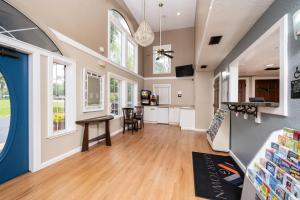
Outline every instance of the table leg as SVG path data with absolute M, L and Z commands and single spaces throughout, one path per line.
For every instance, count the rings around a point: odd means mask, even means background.
M 105 132 L 106 136 L 106 146 L 111 146 L 110 130 L 110 122 L 108 119 L 105 123 L 105 130 L 106 134 Z
M 89 125 L 90 124 L 86 123 L 85 122 L 84 131 L 82 146 L 82 152 L 90 150 L 89 149 Z

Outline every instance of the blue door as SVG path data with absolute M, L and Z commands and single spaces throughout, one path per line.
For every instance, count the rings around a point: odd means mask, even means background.
M 0 184 L 11 179 L 27 172 L 29 167 L 28 128 L 28 55 L 6 49 L 0 48 Z

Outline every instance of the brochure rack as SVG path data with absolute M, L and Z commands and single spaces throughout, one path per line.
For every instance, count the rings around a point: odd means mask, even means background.
M 212 149 L 216 151 L 229 152 L 230 142 L 230 114 L 225 110 L 220 109 L 215 113 L 214 118 L 208 130 L 207 131 L 207 137 L 208 141 L 212 148 Z
M 292 129 L 284 128 L 285 129 L 273 132 L 248 166 L 245 178 L 242 196 L 241 200 L 282 200 L 293 200 L 300 199 L 300 132 Z

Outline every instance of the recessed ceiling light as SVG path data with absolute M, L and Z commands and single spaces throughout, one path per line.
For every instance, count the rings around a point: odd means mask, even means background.
M 267 67 L 273 67 L 275 65 L 272 63 L 270 64 L 264 65 Z
M 179 12 L 177 12 L 177 16 L 180 16 L 182 14 Z

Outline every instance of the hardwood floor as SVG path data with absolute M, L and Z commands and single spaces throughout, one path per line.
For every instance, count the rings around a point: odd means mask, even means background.
M 6 200 L 15 199 L 47 199 L 56 200 L 79 199 L 81 200 L 98 199 L 135 199 L 139 200 L 144 199 L 161 199 L 166 200 L 170 199 L 174 200 L 197 199 L 194 194 L 194 188 L 192 158 L 192 151 L 209 153 L 213 153 L 207 142 L 205 134 L 186 131 L 180 131 L 179 127 L 173 126 L 150 124 L 146 124 L 145 128 L 133 135 L 129 131 L 124 135 L 120 134 L 112 139 L 112 147 L 108 147 L 103 145 L 97 145 L 88 152 L 79 153 L 36 173 L 29 173 L 8 182 L 0 186 L 0 199 Z

